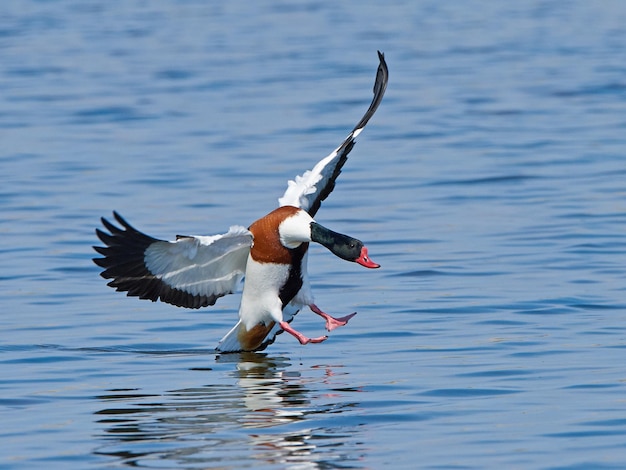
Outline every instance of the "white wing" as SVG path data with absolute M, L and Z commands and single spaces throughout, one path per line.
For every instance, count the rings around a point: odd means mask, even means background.
M 107 246 L 93 248 L 105 258 L 94 258 L 95 263 L 106 269 L 100 275 L 105 278 L 113 280 L 107 284 L 119 291 L 127 291 L 127 295 L 155 301 L 160 300 L 180 307 L 197 308 L 213 305 L 219 297 L 233 292 L 244 275 L 248 255 L 252 241 L 252 235 L 245 227 L 234 226 L 225 234 L 213 236 L 178 236 L 176 241 L 171 242 L 155 239 L 135 229 L 118 214 L 114 212 L 114 217 L 123 229 L 116 226 L 103 218 L 102 223 L 111 234 L 96 230 L 98 236 Z
M 314 168 L 288 182 L 288 188 L 284 194 L 279 200 L 279 206 L 287 205 L 301 208 L 307 211 L 311 216 L 315 215 L 322 202 L 334 189 L 335 181 L 339 175 L 348 155 L 355 144 L 355 140 L 378 108 L 386 89 L 388 80 L 388 69 L 382 53 L 378 51 L 379 61 L 375 84 L 373 89 L 374 97 L 368 109 L 362 118 L 349 135 L 339 147 L 329 155 L 316 164 Z

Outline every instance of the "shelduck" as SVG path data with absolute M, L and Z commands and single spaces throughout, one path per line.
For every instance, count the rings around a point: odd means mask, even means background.
M 313 220 L 321 204 L 331 192 L 356 139 L 377 109 L 384 95 L 388 80 L 388 70 L 383 54 L 378 52 L 379 62 L 373 91 L 374 97 L 366 113 L 338 148 L 302 175 L 289 182 L 286 192 L 279 200 L 279 207 L 251 224 L 248 229 L 235 225 L 224 234 L 209 236 L 177 236 L 174 241 L 159 240 L 137 230 L 115 211 L 113 215 L 119 226 L 102 217 L 101 222 L 108 232 L 96 228 L 97 237 L 106 245 L 93 247 L 103 257 L 92 260 L 104 269 L 100 276 L 111 280 L 108 285 L 128 295 L 194 309 L 214 305 L 218 298 L 234 292 L 244 278 L 238 322 L 218 343 L 217 350 L 221 352 L 258 351 L 265 349 L 283 331 L 292 335 L 302 344 L 323 342 L 328 336 L 310 338 L 293 328 L 290 323 L 301 308 L 307 306 L 326 321 L 326 329 L 330 331 L 347 323 L 356 313 L 336 319 L 315 305 L 307 273 L 307 254 L 310 241 L 319 243 L 340 258 L 371 268 L 380 267 L 369 258 L 368 250 L 360 240 L 332 231 Z

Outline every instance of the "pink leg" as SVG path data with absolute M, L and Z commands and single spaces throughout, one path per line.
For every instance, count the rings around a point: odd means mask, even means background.
M 323 336 L 316 338 L 309 338 L 294 329 L 286 322 L 282 320 L 279 324 L 282 329 L 286 332 L 292 335 L 303 345 L 310 343 L 320 343 L 324 341 L 329 337 Z
M 356 312 L 346 316 L 338 318 L 335 318 L 324 312 L 318 307 L 314 304 L 310 304 L 309 306 L 312 311 L 326 319 L 326 330 L 331 331 L 338 327 L 346 325 L 349 320 L 356 315 Z

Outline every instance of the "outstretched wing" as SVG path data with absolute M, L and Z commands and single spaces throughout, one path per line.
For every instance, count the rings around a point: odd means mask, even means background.
M 279 200 L 279 206 L 289 205 L 305 209 L 313 218 L 321 204 L 334 189 L 335 181 L 339 175 L 344 164 L 355 143 L 355 140 L 378 108 L 386 89 L 388 80 L 388 69 L 384 58 L 384 54 L 378 51 L 379 65 L 373 90 L 374 96 L 368 109 L 362 118 L 352 131 L 339 147 L 329 155 L 315 165 L 313 169 L 307 171 L 302 175 L 289 182 L 286 192 Z
M 119 291 L 126 291 L 128 296 L 137 296 L 142 299 L 159 300 L 181 307 L 198 308 L 214 304 L 219 297 L 232 293 L 244 275 L 248 255 L 252 241 L 252 235 L 245 227 L 234 226 L 225 234 L 207 237 L 203 236 L 177 236 L 176 241 L 164 241 L 153 238 L 135 229 L 115 211 L 114 216 L 122 229 L 102 217 L 103 226 L 111 233 L 96 229 L 97 236 L 107 247 L 93 247 L 103 258 L 94 258 L 93 261 L 105 270 L 100 275 L 106 279 L 113 279 L 107 284 Z

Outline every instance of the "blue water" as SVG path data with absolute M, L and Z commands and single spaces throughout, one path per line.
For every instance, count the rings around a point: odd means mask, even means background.
M 626 463 L 626 3 L 619 1 L 432 2 L 268 2 L 7 0 L 0 7 L 0 293 L 0 467 L 10 469 L 169 468 L 184 469 L 423 468 L 622 469 Z M 310 276 L 318 305 L 337 316 L 359 311 L 348 326 L 334 331 L 325 344 L 302 346 L 285 334 L 263 354 L 217 356 L 212 349 L 237 318 L 238 296 L 225 297 L 212 309 L 189 311 L 127 297 L 108 288 L 91 259 L 99 218 L 117 210 L 150 235 L 170 239 L 177 233 L 220 234 L 233 224 L 247 224 L 274 208 L 287 183 L 337 146 L 368 107 L 377 62 L 376 49 L 384 50 L 390 69 L 390 85 L 380 109 L 360 137 L 336 187 L 316 217 L 325 226 L 364 239 L 381 270 L 371 271 L 339 260 L 320 247 L 311 249 Z M 309 335 L 323 334 L 323 321 L 304 311 L 293 324 Z

